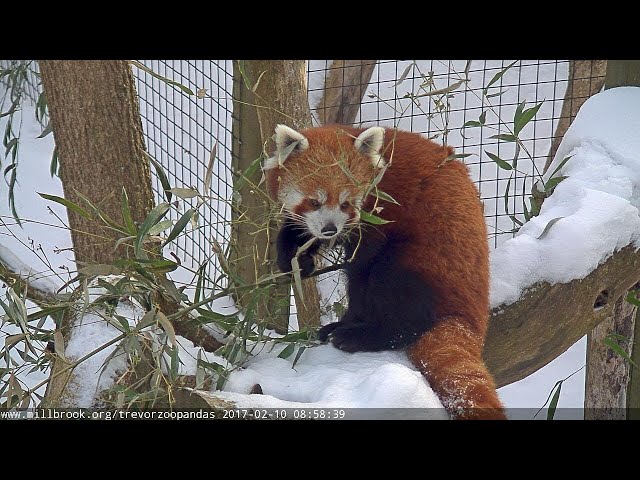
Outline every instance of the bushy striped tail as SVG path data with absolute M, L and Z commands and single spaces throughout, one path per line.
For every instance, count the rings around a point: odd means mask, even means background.
M 493 379 L 485 366 L 481 356 L 483 343 L 483 338 L 471 330 L 464 321 L 456 317 L 449 317 L 421 337 L 408 351 L 410 360 L 423 374 L 449 414 L 452 419 L 506 419 L 503 406 L 498 397 Z

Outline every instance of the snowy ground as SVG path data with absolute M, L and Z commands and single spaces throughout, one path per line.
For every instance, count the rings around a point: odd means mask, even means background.
M 560 174 L 571 176 L 558 186 L 553 196 L 545 202 L 541 215 L 525 226 L 514 240 L 508 240 L 492 253 L 492 304 L 515 300 L 522 288 L 538 280 L 563 281 L 583 277 L 615 249 L 638 240 L 639 226 L 638 211 L 640 180 L 637 167 L 639 146 L 640 116 L 639 89 L 618 89 L 601 95 L 589 101 L 566 136 L 557 158 L 574 155 Z M 322 406 L 377 406 L 436 407 L 440 404 L 401 352 L 349 355 L 326 346 L 306 350 L 295 367 L 291 368 L 293 357 L 285 359 L 276 358 L 281 346 L 270 352 L 265 351 L 250 362 L 247 369 L 233 374 L 226 388 L 231 392 L 247 392 L 254 383 L 260 383 L 266 393 L 287 401 Z M 60 182 L 48 175 L 53 138 L 35 139 L 42 130 L 26 107 L 23 113 L 19 186 L 16 194 L 18 211 L 26 218 L 49 224 L 59 222 L 47 211 L 49 206 L 66 222 L 65 210 L 39 198 L 36 191 L 62 196 Z M 72 255 L 63 249 L 72 246 L 67 230 L 27 221 L 22 230 L 13 225 L 4 198 L 0 203 L 0 212 L 7 228 L 0 227 L 0 241 L 36 270 L 45 271 L 46 267 L 40 259 L 42 252 L 33 252 L 29 247 L 31 238 L 42 245 L 42 250 L 61 277 L 55 280 L 60 284 L 68 279 L 60 265 L 74 268 Z M 540 407 L 545 400 L 553 384 L 584 365 L 584 340 L 553 362 L 526 379 L 501 389 L 500 394 L 507 407 Z M 563 386 L 559 407 L 582 407 L 584 375 L 576 375 Z M 555 224 L 543 239 L 536 239 L 551 219 L 564 217 Z M 194 367 L 194 351 L 186 345 L 183 349 L 191 360 L 184 368 Z M 82 348 L 72 352 L 79 356 L 92 342 L 83 342 Z M 32 385 L 43 379 L 33 374 L 26 383 Z M 15 333 L 4 326 L 0 331 L 0 336 Z M 512 268 L 516 264 L 525 265 L 522 270 Z M 563 253 L 554 253 L 558 247 L 564 247 Z M 549 265 L 553 255 L 562 255 Z M 96 339 L 104 333 L 96 332 Z M 269 395 L 262 400 L 269 403 Z

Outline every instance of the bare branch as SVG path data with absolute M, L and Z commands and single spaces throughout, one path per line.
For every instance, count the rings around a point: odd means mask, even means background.
M 376 64 L 377 60 L 333 60 L 325 81 L 325 86 L 322 97 L 314 109 L 318 112 L 320 124 L 329 124 L 336 123 L 349 125 L 354 123 L 357 114 L 361 107 L 362 100 Z

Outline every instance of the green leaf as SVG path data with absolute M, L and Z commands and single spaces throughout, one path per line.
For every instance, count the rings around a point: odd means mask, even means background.
M 171 202 L 172 195 L 170 191 L 171 190 L 171 186 L 161 164 L 147 153 L 145 152 L 149 161 L 151 162 L 155 169 L 159 180 L 163 188 L 163 191 L 165 195 L 167 202 Z
M 53 131 L 53 128 L 50 122 L 49 122 L 40 135 L 37 137 L 35 138 L 43 138 Z
M 523 223 L 519 220 L 513 215 L 509 215 L 513 222 L 520 226 L 523 226 Z
M 373 195 L 382 200 L 398 205 L 400 205 L 392 196 L 376 188 L 375 188 L 373 192 Z
M 566 157 L 565 157 L 554 170 L 549 177 L 552 178 L 556 175 L 555 174 L 559 172 L 562 168 L 568 161 L 574 155 L 570 155 Z
M 640 307 L 640 299 L 638 299 L 635 292 L 629 292 L 627 296 L 625 298 L 626 301 L 638 307 Z
M 613 350 L 617 354 L 630 362 L 635 368 L 640 368 L 631 358 L 627 352 L 609 335 L 603 339 L 603 343 Z
M 302 355 L 306 348 L 305 346 L 300 346 L 298 349 L 298 350 L 292 364 L 292 369 L 293 369 Z
M 517 60 L 507 66 L 497 73 L 494 76 L 487 85 L 484 89 L 485 95 L 490 87 L 494 84 L 511 68 L 519 61 Z
M 285 359 L 292 355 L 294 351 L 295 347 L 295 343 L 290 343 L 290 344 L 286 346 L 278 356 L 278 358 L 282 358 Z
M 165 241 L 162 246 L 166 245 L 177 237 L 184 229 L 189 222 L 192 216 L 194 215 L 195 211 L 192 207 L 184 213 L 176 223 L 174 227 Z
M 507 170 L 512 170 L 512 166 L 506 161 L 494 154 L 485 150 L 484 152 L 488 155 L 490 159 L 496 163 L 500 168 Z
M 361 210 L 360 213 L 360 217 L 362 221 L 373 224 L 374 225 L 381 225 L 389 223 L 393 222 L 392 221 L 388 221 L 368 212 Z
M 504 193 L 504 207 L 505 213 L 509 214 L 508 205 L 509 196 L 510 188 L 510 183 L 512 179 L 512 176 L 510 176 L 507 183 Z
M 483 111 L 479 117 L 479 123 L 482 125 L 484 125 L 486 120 L 486 111 Z
M 52 178 L 58 174 L 58 159 L 59 161 L 58 155 L 57 144 L 54 148 L 51 159 L 50 166 L 50 173 Z
M 138 232 L 134 246 L 134 249 L 136 258 L 140 258 L 147 259 L 146 255 L 142 249 L 143 242 L 149 231 L 155 224 L 159 222 L 164 215 L 169 211 L 170 205 L 167 203 L 161 203 L 153 209 L 145 219 Z
M 139 331 L 143 329 L 156 323 L 157 307 L 149 311 L 141 318 L 136 327 L 137 330 Z
M 129 233 L 134 236 L 137 234 L 137 229 L 133 220 L 132 215 L 130 209 L 128 196 L 126 192 L 124 185 L 121 194 L 121 206 L 122 214 L 125 224 L 125 226 Z
M 113 265 L 105 264 L 92 264 L 94 265 L 89 265 L 78 270 L 78 273 L 86 277 L 102 276 L 111 275 L 117 275 L 122 273 L 121 269 Z
M 537 238 L 539 240 L 544 238 L 548 233 L 552 226 L 560 220 L 566 217 L 563 216 L 561 217 L 553 218 L 553 219 L 549 221 L 542 232 Z
M 550 192 L 561 182 L 567 178 L 569 177 L 565 176 L 558 176 L 560 177 L 555 177 L 551 178 L 544 184 L 545 192 L 545 193 Z
M 160 75 L 155 72 L 148 67 L 143 64 L 139 62 L 134 60 L 128 61 L 133 65 L 142 70 L 148 73 L 154 77 L 169 85 L 174 86 L 180 88 L 184 92 L 190 95 L 194 95 L 194 92 L 192 90 L 176 81 L 168 79 L 168 78 Z
M 556 384 L 556 390 L 551 400 L 547 414 L 547 420 L 553 420 L 559 399 L 561 388 L 563 381 L 558 381 Z
M 173 221 L 171 220 L 163 220 L 158 223 L 151 228 L 148 233 L 150 235 L 156 235 L 165 230 L 173 226 Z
M 41 193 L 37 193 L 43 198 L 60 204 L 73 211 L 77 213 L 83 217 L 88 219 L 92 219 L 92 215 L 87 211 L 81 207 L 70 201 L 66 199 L 57 196 L 46 194 Z
M 486 95 L 486 97 L 487 99 L 501 96 L 509 90 L 508 87 L 507 89 L 501 90 L 498 92 L 492 94 Z
M 481 122 L 473 120 L 469 120 L 471 121 L 468 121 L 463 124 L 463 128 L 472 127 L 478 127 L 483 125 Z
M 514 134 L 518 135 L 523 128 L 534 118 L 543 103 L 543 101 L 537 105 L 521 112 L 520 116 L 516 116 L 514 119 Z
M 517 142 L 517 139 L 518 140 L 516 136 L 512 134 L 496 134 L 498 135 L 493 135 L 488 138 L 492 139 L 496 139 L 501 140 L 507 142 Z
M 175 187 L 177 188 L 172 188 L 168 190 L 170 192 L 174 194 L 178 197 L 182 199 L 187 199 L 196 197 L 198 195 L 198 191 L 191 188 L 181 188 Z

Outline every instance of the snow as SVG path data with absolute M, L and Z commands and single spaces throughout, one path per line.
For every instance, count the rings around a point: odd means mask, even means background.
M 232 372 L 225 387 L 226 391 L 247 394 L 256 382 L 261 386 L 264 394 L 287 402 L 279 406 L 293 406 L 290 402 L 295 402 L 295 406 L 322 408 L 391 408 L 428 409 L 423 413 L 430 418 L 447 418 L 442 405 L 419 372 L 412 366 L 404 353 L 398 352 L 357 353 L 353 354 L 342 352 L 328 344 L 305 349 L 294 368 L 292 366 L 295 354 L 286 359 L 276 357 L 285 347 L 280 346 L 269 353 L 265 350 L 246 364 L 244 369 Z M 259 396 L 251 395 L 251 402 Z
M 567 176 L 544 203 L 539 215 L 523 226 L 515 237 L 506 241 L 491 253 L 491 303 L 493 307 L 518 301 L 524 290 L 537 282 L 564 283 L 585 277 L 616 251 L 630 244 L 640 247 L 640 218 L 637 210 L 640 205 L 640 87 L 622 87 L 604 91 L 586 101 L 565 136 L 545 180 L 567 156 L 572 156 L 557 175 Z M 551 221 L 559 218 L 543 238 L 538 238 Z
M 8 248 L 1 244 L 0 245 L 0 263 L 4 264 L 9 270 L 16 273 L 21 277 L 28 280 L 31 286 L 47 294 L 55 295 L 60 286 L 45 275 L 48 274 L 36 271 L 21 260 Z
M 545 202 L 540 215 L 524 226 L 515 238 L 498 237 L 499 248 L 492 252 L 492 306 L 512 302 L 537 281 L 559 282 L 583 277 L 620 247 L 638 242 L 640 227 L 637 208 L 640 204 L 640 170 L 637 166 L 640 125 L 638 88 L 621 88 L 604 92 L 586 102 L 560 146 L 554 165 L 573 154 L 560 174 L 569 176 Z M 326 345 L 307 349 L 292 369 L 294 355 L 285 360 L 276 357 L 283 347 L 265 348 L 241 369 L 233 372 L 222 395 L 236 399 L 240 406 L 310 406 L 373 407 L 398 406 L 429 409 L 436 416 L 444 414 L 429 387 L 401 352 L 346 354 Z M 22 114 L 21 148 L 16 201 L 19 214 L 45 224 L 25 222 L 22 230 L 11 225 L 6 199 L 0 202 L 0 211 L 10 231 L 2 231 L 2 242 L 35 273 L 48 269 L 29 245 L 40 242 L 54 269 L 61 265 L 75 269 L 71 252 L 54 253 L 71 246 L 69 231 L 47 225 L 58 221 L 47 212 L 49 206 L 66 222 L 65 208 L 39 198 L 37 191 L 63 196 L 59 179 L 50 177 L 48 167 L 53 147 L 52 136 L 36 139 L 42 130 L 33 117 L 33 109 L 25 104 Z M 566 71 L 558 72 L 558 64 L 533 65 L 523 61 L 521 70 L 512 69 L 503 76 L 504 83 L 523 81 L 522 88 L 508 90 L 502 98 L 502 115 L 507 119 L 519 101 L 550 99 L 541 109 L 535 125 L 527 125 L 525 143 L 537 159 L 546 154 L 555 125 L 551 119 L 561 107 L 563 83 L 552 83 L 551 78 L 566 78 Z M 553 384 L 584 364 L 584 341 L 527 379 L 499 390 L 507 407 L 541 406 Z M 146 121 L 147 137 L 173 145 L 184 145 L 198 160 L 206 159 L 212 142 L 209 116 L 199 127 L 195 145 L 188 134 L 195 121 L 180 110 L 179 94 L 169 89 L 176 98 L 148 98 L 165 109 L 173 101 L 171 119 L 183 127 L 181 133 L 160 124 L 152 130 Z M 100 375 L 100 367 L 115 345 L 75 369 L 87 388 L 81 392 L 84 406 L 94 402 L 96 390 L 109 387 L 124 368 L 124 355 L 114 358 Z M 121 333 L 98 317 L 88 315 L 70 338 L 67 354 L 76 359 Z M 480 187 L 487 213 L 503 214 L 500 195 L 509 173 L 485 163 L 481 170 L 477 163 L 469 165 L 474 178 L 482 180 Z M 391 119 L 386 123 L 425 132 L 430 126 L 418 115 L 400 119 L 395 112 L 383 112 L 387 106 L 369 99 L 361 111 L 361 120 L 369 123 L 382 116 Z M 453 100 L 454 109 L 464 106 L 467 112 L 452 111 L 450 144 L 465 146 L 456 129 L 466 120 L 475 119 L 481 106 L 466 92 Z M 559 406 L 582 406 L 582 374 L 572 377 L 563 388 Z M 188 340 L 180 338 L 180 374 L 195 374 L 198 350 Z M 335 272 L 319 285 L 328 308 L 345 294 Z M 469 130 L 465 150 L 481 156 L 484 146 L 495 152 L 485 132 Z M 180 183 L 171 178 L 173 186 L 201 185 L 204 167 L 198 161 L 198 169 Z M 373 79 L 394 78 L 393 64 L 379 63 Z M 393 96 L 394 80 L 376 85 L 380 98 Z M 165 155 L 160 147 L 154 152 L 166 166 L 179 154 Z M 509 230 L 511 221 L 504 216 L 496 219 L 495 229 Z M 486 61 L 489 77 L 506 63 Z M 181 271 L 172 273 L 172 278 L 191 283 L 191 274 Z M 152 107 L 141 100 L 141 110 L 151 119 L 157 119 Z M 265 395 L 246 395 L 254 382 L 261 385 Z M 216 169 L 226 165 L 229 153 L 221 148 Z M 537 238 L 552 219 L 562 217 L 541 240 Z M 42 379 L 37 372 L 24 378 L 30 386 Z M 481 70 L 471 71 L 472 80 L 486 83 Z M 225 143 L 229 133 L 218 128 L 214 137 Z M 500 144 L 500 156 L 509 158 L 511 145 Z M 200 80 L 186 82 L 186 76 L 176 79 L 192 87 L 202 86 Z M 222 358 L 201 354 L 204 360 L 222 363 Z M 400 93 L 411 88 L 409 79 L 397 88 Z M 334 320 L 334 314 L 327 309 L 322 323 Z M 234 307 L 230 299 L 220 299 L 226 310 Z M 180 245 L 193 251 L 187 235 Z M 423 70 L 441 68 L 424 63 Z M 61 272 L 60 284 L 69 279 Z M 124 315 L 134 318 L 139 313 L 129 312 Z M 159 73 L 171 77 L 173 73 L 163 70 Z M 0 336 L 13 332 L 4 328 Z M 153 83 L 160 90 L 166 87 Z

